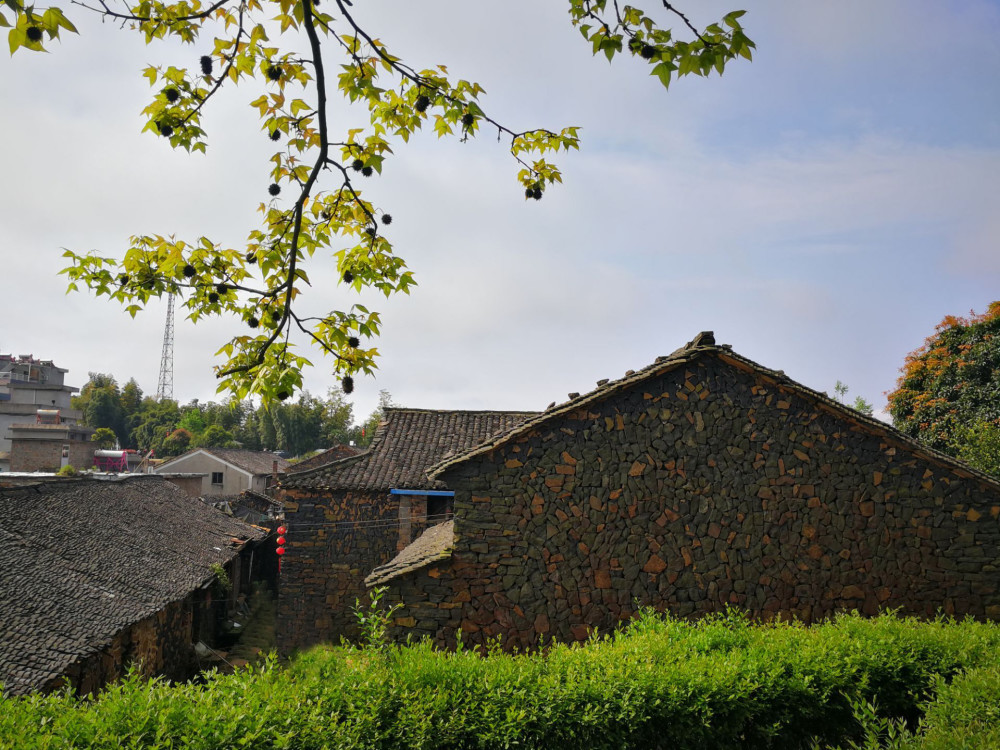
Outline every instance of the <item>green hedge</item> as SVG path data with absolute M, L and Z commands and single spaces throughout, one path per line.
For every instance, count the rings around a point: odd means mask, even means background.
M 0 747 L 23 748 L 330 748 L 718 748 L 878 747 L 870 721 L 858 715 L 858 706 L 874 704 L 876 713 L 914 731 L 927 705 L 927 717 L 916 732 L 897 731 L 899 747 L 952 748 L 958 733 L 993 729 L 994 744 L 968 747 L 996 747 L 1000 689 L 1000 627 L 972 622 L 925 622 L 889 616 L 869 619 L 849 615 L 811 628 L 793 624 L 752 625 L 736 614 L 688 623 L 645 614 L 623 632 L 579 646 L 558 646 L 536 654 L 438 652 L 426 644 L 397 648 L 318 648 L 300 655 L 285 668 L 273 663 L 195 684 L 173 686 L 133 677 L 91 701 L 79 702 L 65 695 L 0 700 Z

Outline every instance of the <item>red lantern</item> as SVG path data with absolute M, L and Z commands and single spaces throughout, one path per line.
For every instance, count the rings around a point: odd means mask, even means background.
M 279 557 L 285 554 L 285 548 L 280 546 L 276 548 L 276 553 Z
M 278 545 L 285 545 L 286 543 L 286 538 L 283 536 L 279 536 L 276 541 Z
M 287 528 L 283 525 L 278 527 L 276 531 L 279 535 L 283 535 L 287 533 Z

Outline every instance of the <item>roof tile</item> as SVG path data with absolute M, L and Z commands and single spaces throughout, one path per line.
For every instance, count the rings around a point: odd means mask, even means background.
M 426 477 L 427 468 L 437 462 L 476 445 L 496 434 L 506 431 L 537 414 L 533 412 L 465 411 L 440 411 L 396 408 L 388 409 L 369 450 L 357 456 L 344 459 L 314 470 L 286 477 L 281 486 L 287 488 L 312 488 L 389 490 L 393 488 L 428 489 L 442 486 Z

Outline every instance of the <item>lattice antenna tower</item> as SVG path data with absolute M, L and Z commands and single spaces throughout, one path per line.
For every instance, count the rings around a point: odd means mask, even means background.
M 174 362 L 174 294 L 169 294 L 167 302 L 167 313 L 163 339 L 161 359 L 156 398 L 160 401 L 173 398 Z

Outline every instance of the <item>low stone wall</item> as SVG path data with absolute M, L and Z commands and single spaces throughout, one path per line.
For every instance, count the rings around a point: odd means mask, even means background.
M 45 687 L 45 691 L 58 688 L 68 683 L 77 695 L 82 696 L 98 692 L 106 685 L 121 679 L 132 665 L 137 665 L 145 677 L 161 676 L 174 680 L 187 680 L 194 674 L 195 665 L 193 657 L 192 630 L 194 599 L 194 595 L 181 601 L 172 603 L 151 617 L 134 624 L 117 634 L 112 641 L 87 658 L 81 660 L 67 669 L 66 676 Z
M 390 560 L 396 554 L 399 531 L 399 505 L 397 497 L 384 492 L 373 493 L 313 490 L 281 490 L 280 499 L 284 503 L 288 543 L 282 561 L 277 628 L 278 651 L 286 653 L 323 642 L 338 642 L 341 637 L 357 638 L 358 630 L 353 608 L 357 599 L 367 604 L 368 596 L 363 579 L 376 567 Z
M 460 627 L 466 644 L 501 636 L 506 647 L 531 647 L 546 639 L 581 640 L 593 628 L 607 632 L 632 616 L 637 606 L 648 605 L 687 617 L 735 606 L 758 618 L 795 617 L 810 621 L 853 608 L 870 615 L 888 607 L 928 617 L 939 612 L 1000 620 L 1000 493 L 998 487 L 828 404 L 732 362 L 709 355 L 553 419 L 508 444 L 453 467 L 441 477 L 455 492 L 456 545 L 451 558 L 390 581 L 389 600 L 405 605 L 395 619 L 395 636 L 426 635 L 451 646 Z

